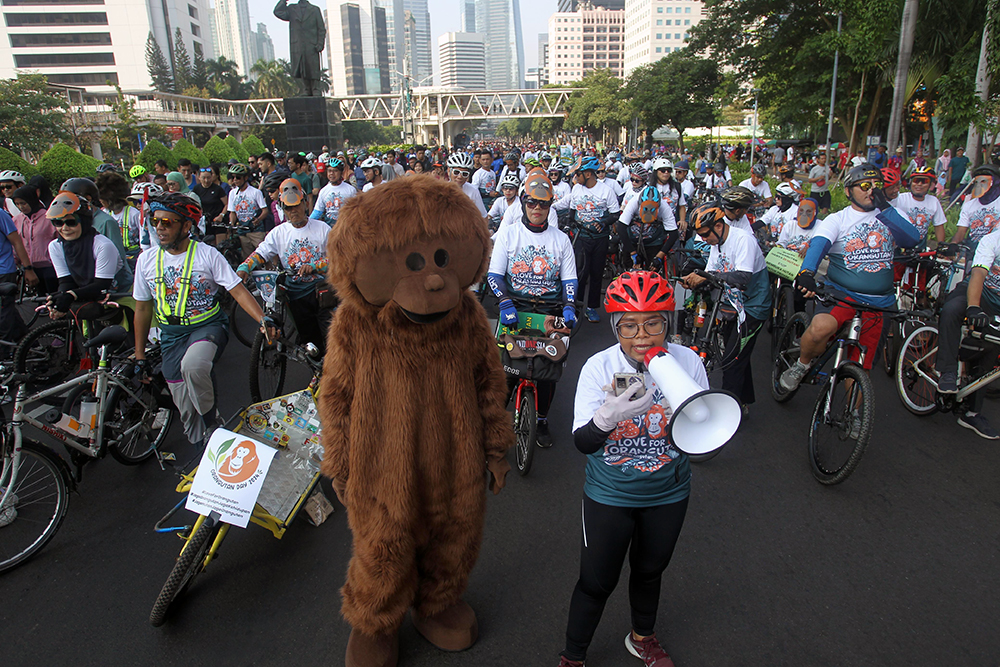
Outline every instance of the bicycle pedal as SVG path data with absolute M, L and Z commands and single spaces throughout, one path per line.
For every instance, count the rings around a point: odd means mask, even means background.
M 159 458 L 164 461 L 169 461 L 173 462 L 176 461 L 176 455 L 171 452 L 159 452 Z

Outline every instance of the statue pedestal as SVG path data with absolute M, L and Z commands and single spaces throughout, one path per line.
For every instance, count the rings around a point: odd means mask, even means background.
M 326 97 L 296 97 L 283 99 L 286 124 L 286 132 L 289 151 L 320 154 L 324 145 L 328 146 L 333 150 L 339 149 L 342 142 L 342 131 L 339 121 L 339 109 L 336 101 Z

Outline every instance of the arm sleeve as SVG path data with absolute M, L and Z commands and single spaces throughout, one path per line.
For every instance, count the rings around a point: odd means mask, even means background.
M 831 240 L 824 236 L 814 235 L 809 244 L 809 248 L 805 258 L 801 266 L 800 271 L 809 271 L 815 274 L 820 263 L 827 253 L 832 245 Z
M 103 292 L 111 288 L 113 280 L 112 278 L 96 278 L 92 283 L 82 287 L 72 288 L 76 294 L 79 301 L 95 301 L 100 300 L 103 296 Z
M 592 419 L 574 432 L 574 441 L 575 445 L 580 452 L 587 455 L 595 453 L 603 446 L 611 432 L 606 432 L 599 429 Z
M 908 248 L 912 247 L 918 244 L 921 239 L 920 234 L 918 229 L 894 207 L 893 207 L 879 213 L 876 217 L 888 227 L 897 245 L 901 247 Z
M 746 271 L 733 271 L 731 272 L 720 272 L 715 275 L 728 284 L 740 290 L 746 289 L 753 275 L 752 272 Z

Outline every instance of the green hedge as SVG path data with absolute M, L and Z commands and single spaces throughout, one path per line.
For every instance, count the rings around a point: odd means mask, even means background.
M 225 143 L 230 147 L 234 157 L 236 157 L 238 161 L 244 164 L 248 164 L 249 158 L 249 154 L 239 141 L 238 142 L 234 136 L 230 135 L 225 139 Z
M 155 162 L 161 159 L 166 161 L 170 170 L 177 170 L 177 158 L 168 148 L 158 141 L 154 139 L 147 142 L 136 160 L 136 164 L 140 164 L 146 168 L 148 172 L 153 173 Z
M 96 177 L 96 169 L 101 163 L 93 157 L 82 154 L 63 143 L 57 143 L 42 156 L 38 163 L 38 171 L 46 178 L 54 193 L 68 178 L 81 177 Z
M 15 153 L 5 148 L 0 147 L 0 171 L 11 170 L 16 171 L 24 175 L 26 179 L 38 174 L 38 170 L 28 162 Z
M 264 144 L 259 138 L 251 134 L 244 139 L 241 146 L 247 151 L 248 155 L 253 155 L 258 156 L 267 151 Z
M 230 158 L 236 157 L 230 146 L 220 136 L 213 136 L 206 144 L 203 148 L 202 151 L 208 160 L 210 164 L 219 164 L 224 168 Z
M 182 138 L 175 143 L 171 152 L 173 156 L 175 165 L 182 158 L 186 158 L 199 167 L 208 165 L 208 160 L 204 153 L 193 145 L 190 141 Z

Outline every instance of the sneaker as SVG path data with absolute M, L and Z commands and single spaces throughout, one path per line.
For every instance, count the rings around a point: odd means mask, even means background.
M 584 663 L 582 662 L 570 660 L 562 655 L 558 667 L 584 667 Z
M 957 380 L 957 372 L 944 372 L 939 376 L 937 389 L 938 393 L 947 394 L 954 394 L 958 393 Z
M 552 446 L 553 442 L 548 428 L 547 419 L 543 418 L 539 418 L 537 423 L 536 438 L 537 445 L 542 448 L 548 448 Z
M 858 440 L 861 434 L 862 421 L 859 409 L 852 412 L 852 426 L 848 437 L 853 440 Z
M 626 647 L 631 654 L 643 660 L 646 667 L 674 667 L 673 661 L 660 645 L 654 634 L 641 641 L 635 641 L 631 632 L 625 637 L 625 643 Z
M 797 389 L 805 375 L 809 372 L 810 365 L 801 363 L 801 360 L 796 360 L 795 364 L 783 372 L 779 380 L 781 387 L 787 391 L 793 391 Z
M 972 430 L 984 439 L 995 440 L 1000 439 L 1000 434 L 994 429 L 983 415 L 979 414 L 972 415 L 964 414 L 957 419 L 959 425 L 965 428 Z
M 597 313 L 596 309 L 592 308 L 586 308 L 586 316 L 589 322 L 594 323 L 598 323 L 600 320 L 599 314 Z

